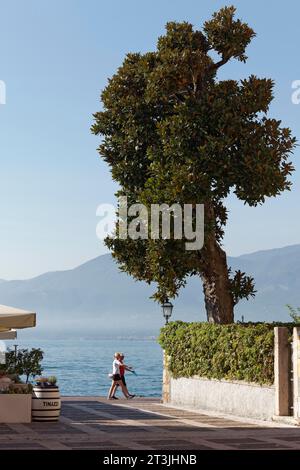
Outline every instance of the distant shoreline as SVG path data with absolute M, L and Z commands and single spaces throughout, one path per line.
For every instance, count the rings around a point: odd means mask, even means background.
M 98 340 L 105 341 L 113 341 L 111 340 L 120 341 L 156 341 L 158 336 L 96 336 L 98 337 L 92 336 L 68 336 L 64 337 L 60 336 L 60 337 L 51 336 L 47 337 L 42 335 L 40 336 L 23 336 L 23 338 L 20 334 L 18 339 L 12 340 L 7 340 L 15 343 L 19 341 L 21 342 L 36 341 L 87 341 L 85 340 L 92 341 L 100 341 Z

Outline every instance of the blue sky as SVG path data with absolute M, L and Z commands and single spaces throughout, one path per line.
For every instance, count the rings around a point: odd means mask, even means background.
M 0 279 L 27 278 L 51 270 L 67 269 L 103 253 L 103 248 L 96 236 L 96 209 L 99 203 L 113 203 L 115 188 L 106 165 L 99 159 L 96 151 L 99 141 L 89 130 L 92 120 L 92 113 L 100 109 L 99 95 L 127 52 L 153 50 L 158 36 L 163 33 L 165 22 L 172 20 L 188 20 L 198 28 L 216 10 L 225 5 L 236 4 L 240 16 L 258 33 L 248 51 L 249 59 L 246 65 L 235 62 L 226 65 L 220 78 L 242 78 L 252 73 L 273 78 L 276 82 L 275 98 L 270 115 L 281 118 L 299 137 L 300 105 L 291 104 L 292 82 L 300 78 L 299 55 L 299 27 L 300 3 L 292 0 L 283 2 L 241 1 L 153 0 L 149 1 L 53 0 L 49 1 L 29 0 L 0 1 L 1 26 L 0 31 L 0 80 L 5 81 L 7 89 L 7 105 L 0 105 L 0 149 L 1 161 L 0 210 Z M 298 148 L 293 159 L 299 173 L 295 174 L 293 191 L 268 202 L 261 208 L 247 209 L 233 197 L 228 201 L 230 212 L 225 241 L 225 247 L 230 255 L 300 243 L 299 195 L 300 196 Z

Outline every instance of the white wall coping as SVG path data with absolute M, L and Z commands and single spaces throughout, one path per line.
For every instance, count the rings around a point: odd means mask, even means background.
M 212 382 L 212 381 L 217 382 L 233 384 L 245 385 L 253 387 L 264 388 L 271 389 L 275 389 L 275 385 L 259 384 L 259 383 L 243 381 L 244 380 L 238 380 L 222 379 L 210 378 L 202 376 L 195 375 L 190 377 L 180 377 L 176 378 L 171 375 L 171 379 L 173 380 L 182 379 L 180 378 L 189 379 L 198 379 L 203 381 L 204 380 Z

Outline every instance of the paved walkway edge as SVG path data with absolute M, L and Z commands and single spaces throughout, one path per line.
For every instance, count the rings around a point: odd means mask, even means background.
M 225 414 L 208 410 L 196 408 L 187 407 L 183 406 L 177 406 L 169 404 L 164 404 L 160 403 L 161 407 L 164 408 L 164 407 L 179 410 L 185 410 L 187 411 L 218 418 L 229 419 L 233 421 L 242 422 L 255 425 L 267 427 L 274 427 L 279 428 L 277 427 L 290 428 L 296 428 L 300 426 L 293 419 L 293 417 L 274 417 L 274 420 L 270 421 L 262 420 L 258 420 L 253 418 L 249 418 L 242 416 L 238 416 L 229 414 Z M 277 419 L 275 418 L 291 418 L 290 423 L 283 420 Z

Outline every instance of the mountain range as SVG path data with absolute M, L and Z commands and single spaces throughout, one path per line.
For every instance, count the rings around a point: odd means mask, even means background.
M 37 329 L 18 334 L 33 336 L 65 337 L 72 336 L 80 337 L 127 336 L 147 336 L 156 335 L 163 322 L 160 306 L 149 298 L 154 291 L 154 287 L 142 282 L 136 282 L 126 274 L 121 272 L 109 253 L 89 261 L 71 270 L 54 272 L 50 272 L 28 280 L 0 281 L 0 303 L 26 309 L 37 311 Z M 290 320 L 286 307 L 287 303 L 296 306 L 300 306 L 300 244 L 286 247 L 261 251 L 236 257 L 229 257 L 228 262 L 233 270 L 240 269 L 255 278 L 257 293 L 255 299 L 240 302 L 235 309 L 235 319 L 241 319 L 242 314 L 246 321 L 263 321 Z M 193 277 L 188 280 L 187 286 L 180 291 L 178 298 L 174 300 L 173 318 L 188 321 L 205 320 L 205 313 L 201 281 L 198 277 Z

